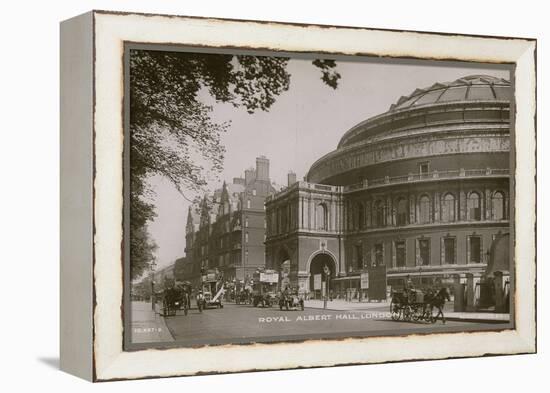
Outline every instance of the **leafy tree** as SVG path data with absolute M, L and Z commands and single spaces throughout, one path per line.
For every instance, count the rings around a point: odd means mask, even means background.
M 210 176 L 215 176 L 222 171 L 225 150 L 221 142 L 221 135 L 228 130 L 229 123 L 214 123 L 210 117 L 213 108 L 201 99 L 207 93 L 214 101 L 228 103 L 252 113 L 258 110 L 268 111 L 281 93 L 288 90 L 290 85 L 290 76 L 287 69 L 289 58 L 283 57 L 249 56 L 144 50 L 130 50 L 130 159 L 131 163 L 130 196 L 131 221 L 130 225 L 131 277 L 138 278 L 153 260 L 156 246 L 147 235 L 147 225 L 155 216 L 154 206 L 149 201 L 153 192 L 146 181 L 152 176 L 159 175 L 169 179 L 181 194 L 189 199 L 184 191 L 196 192 L 204 188 Z M 311 63 L 321 71 L 321 80 L 335 90 L 340 77 L 334 61 L 316 59 Z

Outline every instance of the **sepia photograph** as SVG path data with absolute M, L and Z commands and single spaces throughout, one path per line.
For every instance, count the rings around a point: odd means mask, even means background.
M 514 214 L 514 65 L 258 51 L 126 43 L 124 53 L 124 337 L 126 350 L 203 345 L 288 342 L 305 340 L 502 330 L 514 328 Z

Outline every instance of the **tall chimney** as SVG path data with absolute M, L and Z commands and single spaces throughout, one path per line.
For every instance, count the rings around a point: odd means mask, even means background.
M 256 158 L 256 179 L 262 181 L 269 181 L 269 161 L 266 157 L 262 155 L 262 156 Z
M 296 173 L 292 172 L 294 171 L 289 171 L 288 176 L 287 174 L 288 188 L 297 182 L 297 178 Z
M 245 170 L 245 181 L 246 185 L 250 184 L 254 179 L 256 176 L 255 170 L 252 168 L 250 168 Z

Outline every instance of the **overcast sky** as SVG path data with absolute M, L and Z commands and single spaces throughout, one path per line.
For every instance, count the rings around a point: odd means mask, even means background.
M 289 90 L 279 96 L 269 112 L 260 112 L 252 114 L 228 104 L 215 104 L 213 114 L 213 121 L 231 121 L 231 128 L 222 138 L 226 148 L 224 168 L 221 178 L 230 182 L 233 177 L 244 176 L 244 170 L 255 165 L 255 157 L 265 155 L 270 161 L 270 174 L 272 181 L 282 185 L 286 185 L 286 176 L 289 170 L 296 172 L 298 179 L 302 179 L 313 162 L 323 155 L 335 149 L 344 132 L 361 121 L 384 112 L 403 95 L 408 95 L 418 87 L 430 87 L 433 83 L 452 81 L 467 75 L 484 74 L 510 79 L 509 71 L 490 68 L 457 67 L 383 63 L 377 62 L 337 61 L 337 69 L 341 76 L 337 90 L 333 90 L 320 80 L 320 71 L 311 64 L 311 60 L 294 59 L 289 62 L 288 68 L 291 78 Z M 155 176 L 150 182 L 156 191 L 155 203 L 158 216 L 149 226 L 149 232 L 158 245 L 157 256 L 158 269 L 166 266 L 184 255 L 185 241 L 185 226 L 189 204 L 168 181 Z M 212 189 L 219 187 L 219 183 L 211 185 Z M 209 102 L 209 97 L 204 97 L 205 102 Z

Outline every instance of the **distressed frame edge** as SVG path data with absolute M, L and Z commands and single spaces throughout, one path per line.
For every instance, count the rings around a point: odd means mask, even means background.
M 89 12 L 59 23 L 60 57 L 60 190 L 60 283 L 59 314 L 60 332 L 59 348 L 60 354 L 60 369 L 66 372 L 90 381 L 94 380 L 93 353 L 93 244 L 93 102 L 94 98 L 93 89 L 94 74 L 93 69 L 93 12 Z
M 508 338 L 516 340 L 517 347 L 508 353 L 502 351 L 493 353 L 482 352 L 465 354 L 433 354 L 426 357 L 418 357 L 414 356 L 410 358 L 399 356 L 394 359 L 370 360 L 364 359 L 357 362 L 320 364 L 279 366 L 260 369 L 265 370 L 282 369 L 302 367 L 316 367 L 335 366 L 345 364 L 363 364 L 398 361 L 417 360 L 439 359 L 451 357 L 470 357 L 477 356 L 536 352 L 536 316 L 534 308 L 535 304 L 536 286 L 533 286 L 533 291 L 527 290 L 527 298 L 528 306 L 532 306 L 532 310 L 527 310 L 525 305 L 518 308 L 521 315 L 521 320 L 517 319 L 518 324 L 514 333 Z M 534 93 L 536 86 L 536 40 L 524 39 L 519 39 L 522 43 L 522 52 L 515 56 L 516 70 L 516 76 L 527 71 L 526 85 L 522 85 L 524 92 L 516 93 L 518 97 L 522 93 L 526 98 L 526 102 L 520 102 L 520 108 L 530 107 L 525 111 L 519 111 L 527 123 L 531 122 L 531 126 L 527 126 L 529 139 L 525 154 L 518 155 L 518 162 L 522 162 L 515 170 L 523 168 L 522 157 L 526 156 L 535 175 L 536 168 L 532 153 L 536 151 L 536 125 L 534 121 L 536 117 L 536 103 Z M 192 371 L 174 370 L 163 373 L 154 373 L 150 375 L 142 375 L 120 374 L 120 367 L 124 367 L 125 363 L 131 360 L 127 353 L 120 352 L 114 356 L 109 356 L 109 361 L 105 358 L 101 359 L 102 366 L 98 373 L 96 380 L 105 380 L 139 378 L 166 376 L 191 375 L 200 374 L 202 371 Z M 536 216 L 531 216 L 525 224 L 528 228 L 526 233 L 522 233 L 522 237 L 531 238 L 530 244 L 526 246 L 533 257 L 536 258 L 536 253 L 534 247 Z M 536 284 L 536 266 L 532 265 L 526 273 L 530 275 L 529 281 L 525 285 Z M 231 372 L 254 371 L 250 369 L 229 369 L 222 371 L 218 370 L 204 371 L 202 373 L 214 373 Z M 164 351 L 146 350 L 138 353 L 147 352 L 146 357 Z M 423 33 L 411 32 L 425 36 L 437 36 L 439 33 Z M 270 26 L 280 27 L 289 25 L 283 23 L 273 22 Z M 171 17 L 165 18 L 193 20 L 197 18 L 190 17 Z M 396 37 L 404 33 L 392 31 L 384 31 Z M 536 207 L 536 197 L 533 191 L 531 203 Z M 101 12 L 97 15 L 106 16 L 121 15 Z M 534 190 L 536 183 L 526 184 L 528 189 Z M 510 39 L 501 37 L 496 41 L 510 41 Z M 452 37 L 462 37 L 471 38 L 471 36 L 459 35 L 452 35 Z M 100 359 L 103 352 L 99 349 L 96 354 Z M 354 28 L 365 31 L 373 31 L 373 29 L 366 29 Z M 516 119 L 516 128 L 520 128 L 518 119 Z M 181 351 L 181 349 L 163 350 L 165 351 Z M 142 17 L 143 15 L 135 14 L 128 15 Z M 98 331 L 95 336 L 100 336 L 102 332 Z M 398 336 L 390 340 L 399 340 Z M 516 211 L 516 216 L 523 219 Z M 525 289 L 517 288 L 518 292 Z M 518 252 L 516 247 L 516 262 Z M 360 341 L 373 339 L 358 339 Z M 101 283 L 95 282 L 96 287 Z M 202 19 L 203 25 L 206 20 Z M 237 21 L 233 23 L 244 23 Z M 218 19 L 217 22 L 224 21 Z M 484 40 L 486 38 L 477 38 Z M 471 60 L 461 59 L 465 61 Z

